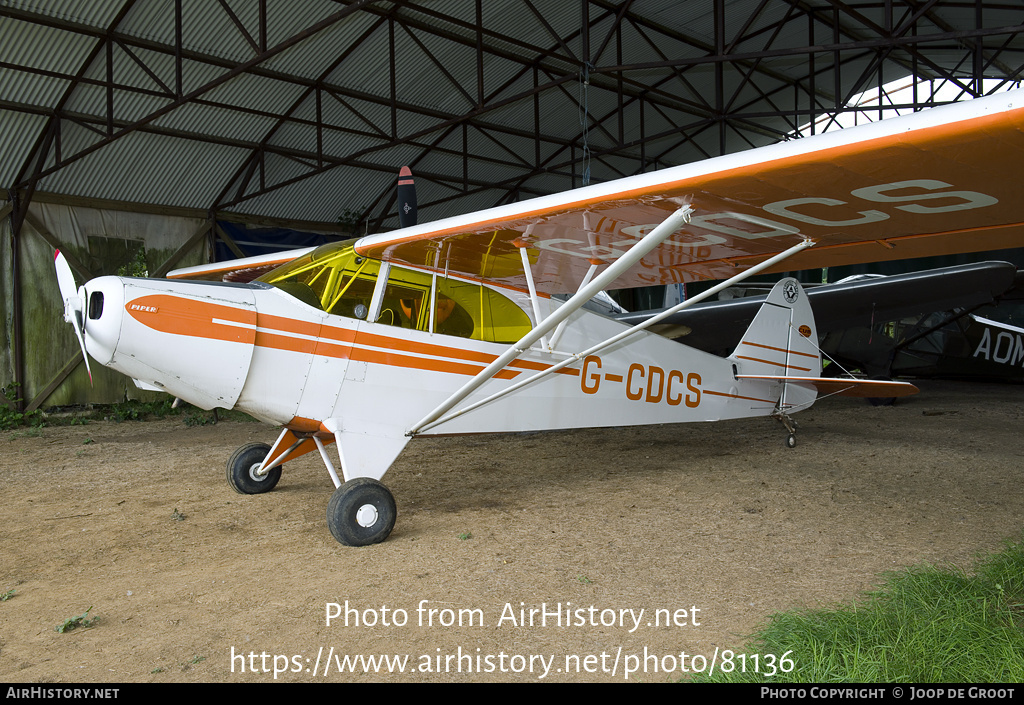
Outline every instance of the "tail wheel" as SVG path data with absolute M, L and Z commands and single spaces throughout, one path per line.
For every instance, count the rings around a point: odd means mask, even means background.
M 338 542 L 350 546 L 364 546 L 384 541 L 390 534 L 395 524 L 397 513 L 396 503 L 392 494 L 381 482 L 368 478 L 357 478 L 344 483 L 334 491 L 327 507 L 327 522 L 331 533 Z
M 281 476 L 282 466 L 277 467 L 262 475 L 257 474 L 258 469 L 270 451 L 270 446 L 264 443 L 251 443 L 242 446 L 235 451 L 227 462 L 226 474 L 229 485 L 237 492 L 241 494 L 259 494 L 271 491 L 277 484 Z

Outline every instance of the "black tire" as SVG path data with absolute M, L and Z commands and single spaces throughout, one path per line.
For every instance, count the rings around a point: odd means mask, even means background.
M 788 434 L 784 442 L 785 446 L 790 449 L 795 448 L 796 444 L 796 439 L 795 434 L 790 433 L 792 434 Z
M 867 399 L 871 406 L 893 406 L 896 402 L 896 397 L 868 397 Z M 892 381 L 892 377 L 882 376 L 872 376 L 870 379 L 874 381 Z
M 242 446 L 235 451 L 227 462 L 226 474 L 229 485 L 238 493 L 248 495 L 265 493 L 274 489 L 280 478 L 283 465 L 270 470 L 266 475 L 259 477 L 255 476 L 255 472 L 268 454 L 271 448 L 266 443 L 251 443 Z
M 344 483 L 334 491 L 327 507 L 327 521 L 330 532 L 338 542 L 348 546 L 365 546 L 384 541 L 390 534 L 395 524 L 397 513 L 396 503 L 392 494 L 381 482 L 368 478 L 357 478 Z

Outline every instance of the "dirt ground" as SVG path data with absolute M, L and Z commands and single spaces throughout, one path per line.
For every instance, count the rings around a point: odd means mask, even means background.
M 782 426 L 770 419 L 519 435 L 414 440 L 385 478 L 399 505 L 398 524 L 387 542 L 368 548 L 346 548 L 334 542 L 324 523 L 331 482 L 315 453 L 289 464 L 276 491 L 261 496 L 239 496 L 226 485 L 223 466 L 235 447 L 253 440 L 273 441 L 275 430 L 256 423 L 230 422 L 187 428 L 179 418 L 4 432 L 0 438 L 3 544 L 0 556 L 0 604 L 0 682 L 576 681 L 664 682 L 719 659 L 775 611 L 850 601 L 887 571 L 922 562 L 970 565 L 976 557 L 1021 534 L 1024 505 L 1021 481 L 1023 387 L 949 382 L 921 382 L 922 393 L 891 407 L 872 407 L 859 400 L 826 399 L 799 417 L 798 447 L 786 450 Z M 54 627 L 90 608 L 96 624 L 59 634 Z M 406 657 L 388 667 L 351 659 L 380 656 Z

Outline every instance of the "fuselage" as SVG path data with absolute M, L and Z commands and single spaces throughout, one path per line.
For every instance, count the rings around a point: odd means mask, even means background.
M 135 379 L 144 388 L 162 390 L 202 408 L 236 408 L 267 422 L 302 432 L 325 432 L 324 421 L 334 420 L 331 429 L 385 436 L 403 435 L 421 418 L 491 363 L 534 325 L 529 294 L 449 277 L 437 272 L 389 265 L 355 256 L 350 246 L 315 251 L 249 284 L 101 277 L 86 284 L 86 346 L 94 359 Z M 640 333 L 633 339 L 572 361 L 569 365 L 480 408 L 431 428 L 427 433 L 493 432 L 706 420 L 766 414 L 778 400 L 777 383 L 740 381 L 736 376 L 755 363 L 705 354 L 652 334 Z M 567 351 L 584 351 L 628 327 L 580 308 L 556 339 L 525 353 L 481 386 L 466 403 L 482 399 L 542 372 L 571 356 Z M 542 317 L 562 303 L 542 296 L 539 301 Z

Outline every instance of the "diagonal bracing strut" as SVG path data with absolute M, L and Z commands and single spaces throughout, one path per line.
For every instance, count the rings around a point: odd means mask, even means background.
M 474 391 L 580 308 L 595 295 L 609 285 L 648 253 L 678 231 L 689 219 L 693 207 L 686 204 L 675 211 L 598 276 L 543 321 L 538 321 L 534 328 L 499 357 L 410 429 L 406 435 L 414 435 L 439 418 Z
M 490 396 L 447 415 L 427 422 L 421 422 L 410 435 L 423 431 L 446 422 L 500 398 L 559 370 L 603 349 L 619 342 L 642 331 L 679 311 L 683 310 L 716 294 L 720 291 L 736 284 L 764 270 L 813 245 L 813 240 L 805 239 L 800 243 L 729 279 L 675 306 L 664 311 L 649 319 L 581 352 L 573 354 L 568 358 L 530 377 L 515 383 Z

